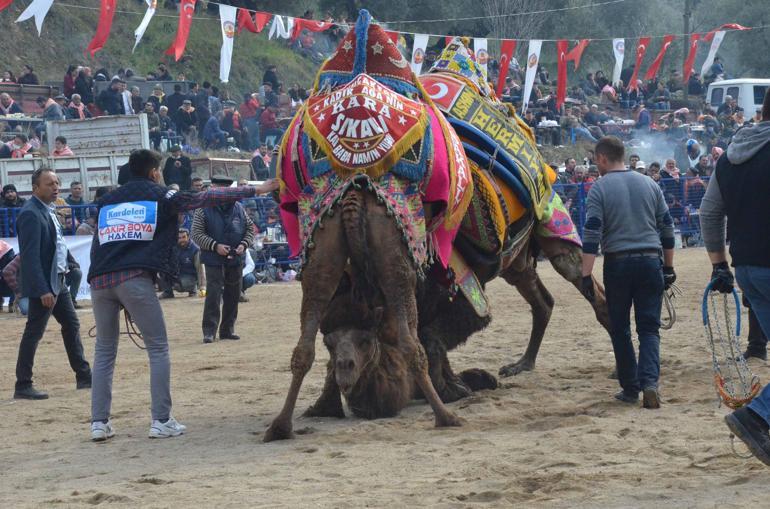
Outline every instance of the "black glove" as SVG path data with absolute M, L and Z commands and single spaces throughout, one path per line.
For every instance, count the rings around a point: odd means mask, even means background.
M 676 274 L 673 267 L 663 267 L 663 271 L 665 288 L 667 290 L 676 282 L 677 278 Z
M 713 291 L 717 291 L 721 293 L 732 293 L 734 286 L 734 278 L 727 262 L 722 262 L 713 265 L 713 269 L 711 281 L 711 287 Z
M 581 293 L 589 302 L 593 303 L 595 299 L 594 283 L 591 275 L 583 277 L 581 281 Z

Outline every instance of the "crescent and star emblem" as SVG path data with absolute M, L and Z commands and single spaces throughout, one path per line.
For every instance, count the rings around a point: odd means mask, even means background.
M 429 92 L 431 99 L 437 100 L 444 97 L 448 94 L 449 90 L 446 84 L 440 83 L 434 83 L 433 86 L 438 88 L 438 93 L 433 93 Z

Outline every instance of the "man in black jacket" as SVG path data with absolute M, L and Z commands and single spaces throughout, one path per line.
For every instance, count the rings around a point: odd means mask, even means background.
M 166 186 L 170 186 L 177 183 L 181 191 L 189 191 L 191 187 L 192 169 L 190 159 L 182 154 L 182 150 L 179 145 L 175 145 L 170 148 L 171 156 L 166 159 L 163 171 L 163 179 Z
M 173 251 L 177 242 L 179 213 L 188 210 L 221 205 L 275 190 L 278 183 L 272 182 L 256 188 L 216 189 L 201 193 L 176 192 L 160 184 L 160 154 L 147 150 L 136 150 L 129 157 L 131 178 L 126 184 L 102 197 L 98 202 L 98 231 L 94 238 L 88 280 L 92 290 L 92 300 L 96 325 L 96 340 L 93 378 L 91 440 L 100 441 L 113 437 L 115 433 L 110 421 L 112 376 L 118 347 L 120 316 L 122 307 L 130 314 L 142 334 L 149 358 L 152 422 L 149 434 L 150 438 L 166 438 L 183 434 L 186 428 L 171 416 L 170 367 L 168 340 L 162 309 L 155 292 L 154 280 L 157 274 L 168 276 L 176 273 Z
M 46 399 L 49 395 L 34 388 L 32 380 L 32 370 L 37 346 L 45 331 L 49 319 L 52 314 L 62 326 L 62 334 L 70 365 L 76 375 L 76 387 L 80 389 L 91 388 L 91 369 L 84 357 L 79 331 L 80 324 L 65 282 L 65 275 L 67 271 L 67 248 L 63 235 L 63 229 L 58 220 L 53 205 L 59 195 L 59 182 L 55 172 L 46 168 L 40 168 L 32 174 L 33 196 L 22 209 L 17 221 L 19 236 L 20 256 L 24 264 L 21 280 L 21 296 L 29 298 L 29 309 L 25 328 L 20 345 L 16 369 L 15 399 Z
M 103 111 L 105 115 L 117 115 L 125 113 L 121 88 L 125 82 L 117 78 L 112 80 L 110 87 L 102 91 L 97 98 L 97 106 Z
M 770 192 L 770 89 L 764 98 L 761 122 L 754 126 L 743 128 L 736 134 L 725 155 L 719 159 L 701 205 L 700 213 L 702 234 L 713 269 L 711 283 L 712 290 L 727 293 L 732 292 L 736 278 L 766 337 L 770 332 L 770 217 L 767 213 L 767 197 Z M 734 434 L 744 442 L 756 458 L 770 467 L 770 386 L 766 386 L 747 406 L 740 408 L 725 418 L 727 425 Z M 734 278 L 728 265 L 725 244 L 726 223 L 730 230 L 730 254 L 736 274 Z

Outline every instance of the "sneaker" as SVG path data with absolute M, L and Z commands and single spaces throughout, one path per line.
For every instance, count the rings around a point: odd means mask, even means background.
M 174 298 L 174 294 L 172 293 L 162 292 L 158 297 L 159 300 L 168 299 Z
M 630 404 L 634 404 L 638 403 L 638 395 L 633 395 L 629 394 L 622 390 L 620 392 L 616 393 L 614 397 L 619 401 Z
M 100 421 L 92 422 L 91 425 L 91 441 L 97 442 L 104 441 L 115 436 L 115 432 L 111 422 L 108 419 L 108 423 L 104 423 Z
M 149 433 L 149 438 L 166 438 L 178 436 L 184 434 L 186 431 L 186 426 L 179 423 L 172 417 L 164 423 L 158 420 L 153 420 Z
M 661 405 L 660 396 L 656 388 L 654 387 L 648 387 L 643 390 L 643 407 L 647 409 L 659 409 Z
M 769 427 L 767 422 L 757 414 L 747 407 L 743 407 L 724 417 L 727 425 L 734 435 L 744 442 L 754 456 L 766 465 L 770 466 L 770 435 L 768 435 Z

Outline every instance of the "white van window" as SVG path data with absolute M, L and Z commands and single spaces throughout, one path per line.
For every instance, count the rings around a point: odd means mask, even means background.
M 736 86 L 735 87 L 731 87 L 727 88 L 727 95 L 730 95 L 733 99 L 737 100 L 739 97 L 740 88 Z
M 711 102 L 710 100 L 712 106 L 719 106 L 723 103 L 724 89 L 722 88 L 712 88 Z
M 764 101 L 764 97 L 766 93 L 768 86 L 753 86 L 754 104 L 757 105 L 762 105 Z

